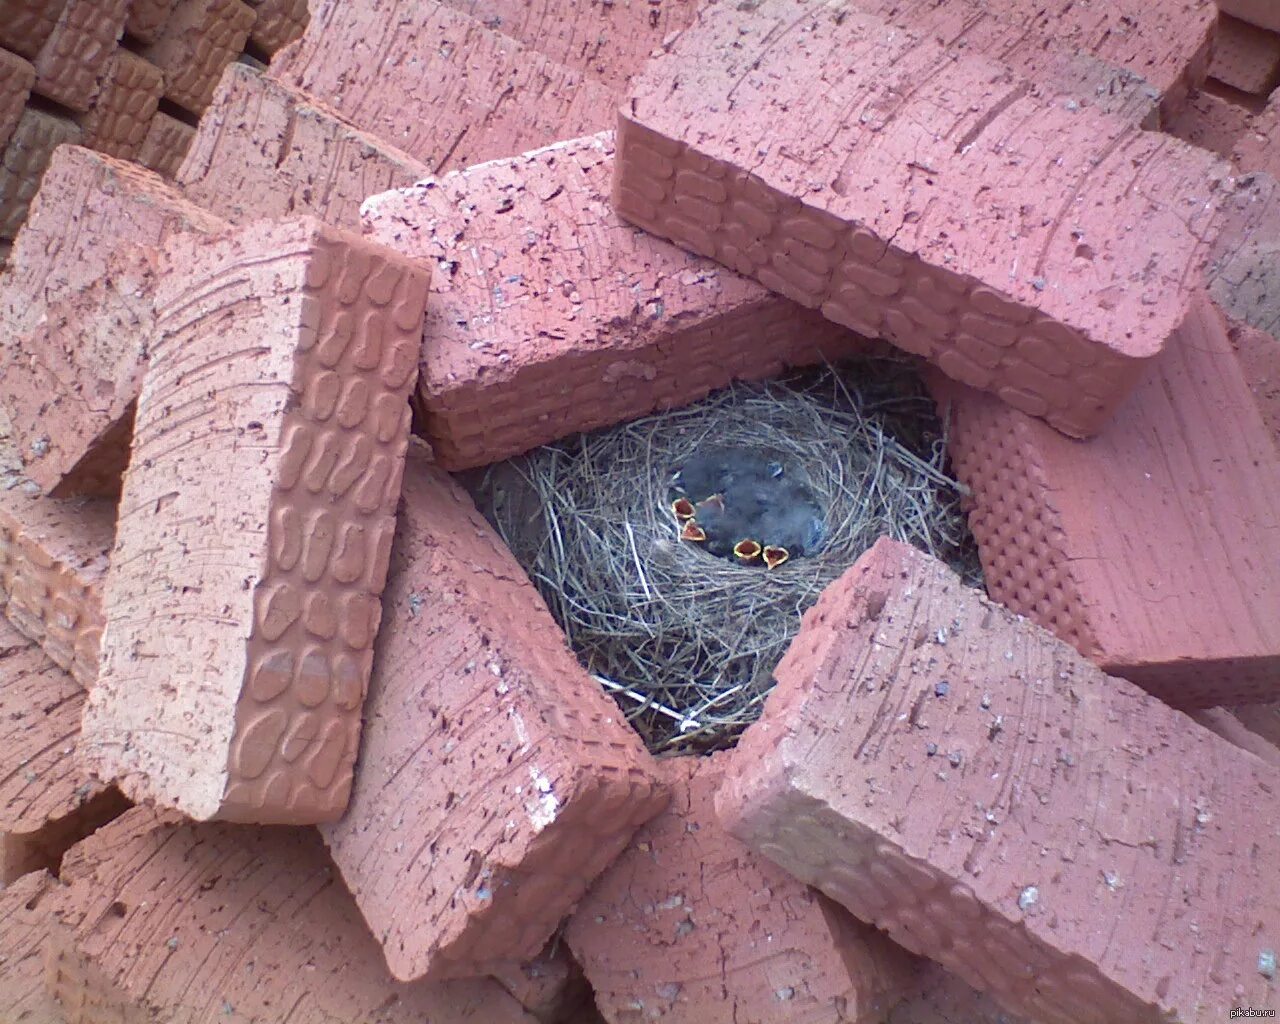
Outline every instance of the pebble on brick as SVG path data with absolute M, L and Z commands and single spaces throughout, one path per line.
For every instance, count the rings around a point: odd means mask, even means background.
M 0 400 L 9 416 L 26 473 L 48 493 L 59 496 L 116 493 L 128 456 L 130 427 L 154 317 L 154 271 L 150 251 L 182 231 L 214 232 L 226 224 L 182 197 L 172 186 L 135 165 L 80 148 L 64 147 L 57 152 L 15 245 L 12 270 L 0 283 L 0 349 L 7 369 L 0 381 Z
M 360 768 L 346 817 L 323 830 L 333 858 L 398 979 L 484 974 L 492 965 L 535 957 L 566 914 L 641 824 L 663 808 L 667 794 L 651 780 L 652 760 L 617 708 L 579 665 L 534 587 L 467 497 L 444 473 L 414 455 L 407 466 L 404 502 L 368 702 Z
M 121 159 L 133 159 L 137 157 L 163 92 L 163 76 L 159 69 L 131 51 L 119 48 L 108 62 L 87 113 L 83 115 L 80 122 L 84 130 L 82 145 Z
M 964 586 L 950 569 L 913 548 L 883 538 L 824 593 L 775 673 L 778 681 L 761 720 L 744 735 L 715 806 L 730 833 L 916 953 L 927 955 L 1017 1013 L 1051 1024 L 1101 1024 L 1123 1020 L 1193 1024 L 1227 1017 L 1232 1005 L 1272 1006 L 1280 996 L 1269 960 L 1280 943 L 1280 889 L 1274 867 L 1280 854 L 1280 834 L 1258 809 L 1274 805 L 1280 771 L 1235 748 L 1131 684 L 1105 675 L 1048 633 Z
M 1069 441 L 1033 419 L 978 393 L 940 381 L 932 382 L 944 414 L 950 409 L 948 435 L 955 472 L 971 493 L 969 518 L 992 597 L 1050 630 L 1112 674 L 1126 677 L 1174 706 L 1189 708 L 1277 699 L 1280 694 L 1280 579 L 1274 556 L 1280 536 L 1280 452 L 1259 414 L 1216 309 L 1203 300 L 1104 433 L 1085 446 Z
M 115 50 L 124 28 L 126 0 L 64 0 L 54 28 L 33 59 L 36 75 L 35 92 L 72 110 L 82 112 L 88 110 L 98 88 L 98 82 Z
M 496 982 L 486 978 L 438 985 L 397 983 L 389 977 L 378 951 L 327 857 L 320 839 L 312 829 L 247 829 L 221 824 L 195 824 L 159 819 L 152 811 L 138 807 L 87 839 L 65 857 L 62 878 L 68 885 L 52 915 L 54 942 L 48 987 L 63 1010 L 102 1003 L 131 1014 L 123 1019 L 188 1024 L 226 1019 L 241 1024 L 274 1024 L 289 1019 L 308 1024 L 536 1024 Z M 85 1023 L 121 1018 L 90 1014 L 68 1018 Z
M 143 49 L 143 55 L 163 71 L 165 82 L 165 98 L 195 115 L 202 114 L 211 100 L 224 69 L 242 50 L 254 22 L 254 10 L 239 0 L 179 0 L 157 35 L 155 42 Z
M 671 808 L 643 827 L 579 905 L 567 925 L 565 937 L 595 990 L 597 1005 L 608 1021 L 659 1019 L 677 1024 L 800 1024 L 881 1024 L 888 1009 L 909 992 L 920 963 L 891 941 L 727 835 L 713 814 L 713 798 L 732 754 L 710 758 L 686 757 L 662 762 L 673 794 Z
M 35 75 L 34 69 L 29 62 L 16 54 L 0 49 L 0 155 L 5 149 L 22 117 Z
M 72 144 L 80 141 L 82 130 L 76 123 L 62 116 L 27 106 L 22 114 L 0 159 L 0 239 L 14 239 L 27 216 L 29 207 L 57 147 L 65 143 Z
M 361 202 L 368 196 L 430 177 L 431 169 L 376 138 L 360 132 L 320 102 L 268 78 L 244 63 L 229 64 L 175 180 L 188 197 L 236 224 L 255 218 L 310 214 L 336 226 L 359 232 Z
M 418 0 L 313 0 L 311 22 L 302 39 L 281 51 L 272 62 L 268 75 L 330 104 L 352 123 L 441 172 L 515 154 L 562 139 L 611 128 L 616 120 L 617 95 L 600 82 L 556 63 L 478 21 L 439 3 L 426 4 Z
M 638 78 L 620 115 L 614 205 L 628 220 L 707 255 L 846 325 L 928 358 L 949 375 L 981 388 L 1077 437 L 1096 433 L 1184 317 L 1230 168 L 1213 155 L 1088 108 L 1042 101 L 1030 84 L 988 59 L 953 53 L 867 15 L 789 0 L 762 0 L 760 4 L 712 7 Z
M 27 872 L 55 868 L 66 849 L 89 832 L 122 812 L 128 804 L 116 790 L 93 780 L 78 764 L 76 749 L 85 695 L 81 686 L 48 659 L 34 642 L 25 639 L 9 624 L 0 619 L 0 889 Z
M 629 225 L 612 211 L 608 195 L 612 163 L 612 133 L 603 133 L 460 171 L 417 187 L 370 198 L 364 206 L 365 233 L 395 250 L 436 267 L 418 387 L 425 432 L 441 465 L 456 469 L 488 464 L 567 435 L 689 403 L 734 380 L 769 378 L 791 365 L 834 360 L 865 345 L 864 340 L 754 283 Z
M 157 324 L 141 394 L 104 599 L 105 619 L 100 674 L 86 711 L 84 755 L 103 778 L 118 778 L 128 795 L 179 808 L 192 818 L 307 824 L 339 817 L 347 803 L 402 474 L 427 277 L 388 251 L 306 218 L 287 222 L 262 222 L 212 238 L 185 236 L 169 243 L 157 286 Z

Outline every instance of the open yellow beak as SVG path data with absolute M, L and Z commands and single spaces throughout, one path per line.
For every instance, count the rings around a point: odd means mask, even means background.
M 762 549 L 761 545 L 757 541 L 751 540 L 742 540 L 735 545 L 733 549 L 733 553 L 738 560 L 747 563 L 753 561 L 761 555 Z
M 692 502 L 687 498 L 681 497 L 673 502 L 671 508 L 678 522 L 683 522 L 694 518 L 695 512 L 695 508 Z
M 684 522 L 680 535 L 681 540 L 700 542 L 705 541 L 707 536 L 705 532 L 692 518 Z
M 764 562 L 769 569 L 773 569 L 781 565 L 789 559 L 789 551 L 783 547 L 765 546 L 762 553 Z

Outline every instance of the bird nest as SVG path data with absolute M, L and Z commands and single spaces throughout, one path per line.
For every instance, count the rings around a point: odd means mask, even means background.
M 912 544 L 951 564 L 969 582 L 981 585 L 981 570 L 960 504 L 960 487 L 947 475 L 945 443 L 934 409 L 911 363 L 897 357 L 869 357 L 764 383 L 735 383 L 698 403 L 551 444 L 473 474 L 468 481 L 480 507 L 534 581 L 584 666 L 612 694 L 652 751 L 708 751 L 732 745 L 739 733 L 758 717 L 779 661 L 798 632 L 802 613 L 883 534 Z M 684 494 L 679 471 L 693 460 L 731 456 L 743 452 L 748 475 L 792 485 L 778 493 L 794 504 L 797 491 L 824 520 L 809 545 L 773 568 L 692 541 L 672 502 Z

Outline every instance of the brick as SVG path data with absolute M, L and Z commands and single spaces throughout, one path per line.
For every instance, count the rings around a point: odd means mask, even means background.
M 584 1004 L 594 1006 L 593 996 L 580 967 L 570 954 L 566 944 L 557 935 L 537 957 L 519 964 L 502 965 L 494 969 L 491 976 L 536 1019 L 543 1024 L 563 1024 L 570 1021 L 580 1024 L 590 1024 L 578 1014 Z
M 58 883 L 47 871 L 38 871 L 26 875 L 0 889 L 0 1018 L 10 1024 L 65 1024 L 47 996 L 44 983 L 44 963 L 49 931 L 45 909 L 48 898 L 56 891 Z
M 1242 172 L 1264 172 L 1274 178 L 1280 178 L 1280 93 L 1276 93 L 1269 101 L 1265 108 L 1252 117 L 1246 128 L 1237 138 L 1232 158 Z
M 662 762 L 674 797 L 668 810 L 643 827 L 574 912 L 564 935 L 595 990 L 597 1006 L 608 1021 L 659 1020 L 697 1024 L 728 1024 L 748 1020 L 756 1024 L 880 1022 L 911 984 L 919 962 L 869 927 L 725 834 L 713 812 L 713 796 L 723 782 L 728 758 L 720 754 L 710 759 L 689 757 Z
M 1101 1024 L 1108 1021 L 1197 1022 L 1225 1018 L 1232 1005 L 1273 1006 L 1280 991 L 1259 960 L 1280 941 L 1280 890 L 1269 866 L 1280 852 L 1280 834 L 1259 826 L 1258 812 L 1280 787 L 1280 771 L 1235 748 L 1133 685 L 1105 675 L 1051 635 L 963 585 L 950 569 L 914 549 L 883 538 L 820 598 L 775 674 L 778 681 L 761 720 L 746 733 L 716 799 L 716 811 L 732 834 L 911 950 L 929 956 L 1012 1011 L 1049 1024 Z
M 1190 717 L 1200 725 L 1241 749 L 1247 751 L 1270 765 L 1280 768 L 1280 749 L 1250 729 L 1230 709 L 1218 707 L 1199 710 L 1191 713 Z
M 132 1019 L 180 1024 L 223 1019 L 241 1024 L 273 1024 L 291 1017 L 306 1024 L 422 1024 L 535 1024 L 493 980 L 481 979 L 438 985 L 396 983 L 388 976 L 377 949 L 335 873 L 314 830 L 242 828 L 161 820 L 139 807 L 90 837 L 64 860 L 63 880 L 70 883 L 54 931 L 61 939 L 50 970 L 50 989 L 72 1024 L 118 1019 L 90 1013 L 94 1000 L 128 1010 Z
M 1237 707 L 1230 709 L 1233 715 L 1246 727 L 1273 746 L 1280 747 L 1280 702 L 1271 704 L 1259 704 Z
M 1223 16 L 1220 20 L 1209 72 L 1213 78 L 1241 91 L 1266 97 L 1280 81 L 1280 34 L 1268 31 L 1228 16 Z
M 969 523 L 979 547 L 989 594 L 1008 607 L 1051 630 L 1112 674 L 1125 676 L 1175 706 L 1190 708 L 1275 699 L 1280 687 L 1280 578 L 1260 552 L 1271 550 L 1280 521 L 1280 453 L 1254 404 L 1218 312 L 1203 301 L 1105 432 L 1086 446 L 1071 443 L 1036 421 L 975 392 L 939 385 L 935 392 L 949 412 L 951 454 L 956 475 L 971 491 Z
M 272 56 L 284 47 L 300 38 L 309 22 L 308 0 L 246 0 L 255 9 L 255 20 L 250 35 L 251 42 L 268 56 Z
M 166 178 L 174 178 L 196 136 L 196 128 L 168 114 L 157 112 L 152 119 L 137 158 L 139 163 Z
M 120 477 L 127 462 L 133 405 L 140 387 L 148 335 L 153 321 L 154 270 L 148 253 L 183 231 L 214 232 L 225 226 L 151 172 L 82 148 L 66 147 L 56 154 L 16 244 L 13 270 L 0 285 L 0 348 L 8 367 L 0 384 L 0 400 L 9 414 L 27 474 L 50 495 L 118 494 Z
M 33 642 L 24 638 L 9 623 L 0 621 L 0 856 L 0 889 L 28 872 L 56 868 L 65 850 L 89 831 L 122 812 L 127 805 L 118 792 L 92 779 L 78 764 L 76 750 L 85 693 L 79 684 L 49 660 Z
M 202 114 L 211 101 L 224 69 L 242 50 L 254 23 L 254 10 L 239 0 L 177 0 L 174 9 L 158 33 L 155 42 L 145 48 L 142 54 L 163 71 L 165 79 L 165 98 L 194 114 Z
M 1192 94 L 1186 106 L 1177 114 L 1164 120 L 1163 130 L 1191 144 L 1211 151 L 1227 159 L 1233 159 L 1233 151 L 1252 119 L 1247 109 L 1212 92 L 1201 90 Z
M 1008 1013 L 988 995 L 981 993 L 933 963 L 926 963 L 920 970 L 917 990 L 892 1009 L 885 1024 L 1035 1024 L 1035 1022 Z
M 176 175 L 176 182 L 190 198 L 232 222 L 308 213 L 336 226 L 360 231 L 359 207 L 367 196 L 412 183 L 430 175 L 430 168 L 377 139 L 359 131 L 323 104 L 267 78 L 243 63 L 229 64 L 186 157 Z
M 1171 138 L 1089 109 L 1043 102 L 1026 83 L 984 57 L 958 56 L 870 16 L 801 6 L 798 0 L 765 0 L 756 6 L 710 8 L 636 81 L 619 121 L 614 207 L 630 221 L 747 275 L 830 318 L 934 361 L 947 375 L 988 391 L 1075 437 L 1097 433 L 1165 340 L 1187 315 L 1221 193 L 1233 186 L 1225 162 Z M 1034 168 L 1035 189 L 1019 187 L 1010 175 L 1012 166 Z M 973 357 L 975 339 L 993 355 L 989 366 Z
M 664 3 L 651 3 L 646 0 L 615 0 L 609 3 L 582 3 L 572 0 L 444 0 L 445 5 L 483 22 L 486 27 L 510 37 L 554 61 L 597 78 L 620 93 L 652 52 L 660 47 L 667 36 L 685 28 L 694 20 L 697 4 L 692 0 L 668 0 Z
M 53 31 L 66 0 L 0 0 L 0 46 L 30 59 L 36 56 Z
M 1263 422 L 1270 431 L 1276 445 L 1280 447 L 1280 338 L 1243 322 L 1229 321 L 1228 329 L 1235 355 L 1250 389 Z M 1280 322 L 1275 325 L 1280 333 Z
M 135 159 L 139 153 L 163 92 L 163 75 L 155 66 L 128 50 L 121 49 L 116 51 L 108 63 L 89 109 L 80 122 L 84 131 L 82 145 L 121 159 Z
M 442 466 L 453 469 L 484 465 L 564 436 L 692 402 L 733 379 L 770 377 L 787 365 L 833 359 L 866 343 L 855 335 L 727 270 L 632 227 L 614 213 L 608 200 L 613 157 L 611 132 L 463 170 L 417 188 L 371 197 L 365 204 L 365 231 L 385 245 L 437 267 L 417 388 L 423 428 Z
M 85 715 L 85 756 L 103 778 L 119 778 L 127 794 L 178 808 L 191 817 L 308 824 L 338 817 L 346 806 L 401 479 L 427 276 L 383 249 L 310 220 L 258 223 L 211 238 L 188 236 L 171 240 L 156 288 L 157 324 L 141 393 L 104 601 L 105 617 L 100 674 Z
M 1217 0 L 1222 13 L 1271 31 L 1280 32 L 1280 6 L 1275 5 L 1275 0 Z
M 24 111 L 0 160 L 0 239 L 13 239 L 24 221 L 31 202 L 56 148 L 63 143 L 77 144 L 82 134 L 79 126 L 66 118 L 28 107 Z
M 1266 174 L 1245 174 L 1239 180 L 1248 184 L 1239 190 L 1228 205 L 1223 227 L 1212 248 L 1208 277 L 1208 293 L 1230 321 L 1245 323 L 1274 336 L 1280 336 L 1280 183 Z
M 29 62 L 16 54 L 0 49 L 0 154 L 2 154 L 20 121 L 34 80 L 34 69 Z
M 411 456 L 382 629 L 369 693 L 359 773 L 346 817 L 323 830 L 332 855 L 397 978 L 468 976 L 536 955 L 566 914 L 642 823 L 662 809 L 667 797 L 650 779 L 651 759 L 614 704 L 580 666 L 531 583 L 465 495 L 444 473 Z
M 36 73 L 35 92 L 73 110 L 82 112 L 89 109 L 101 78 L 123 32 L 126 0 L 65 0 L 55 26 L 33 60 Z
M 356 125 L 432 167 L 436 173 L 515 154 L 562 139 L 610 128 L 616 119 L 617 96 L 602 83 L 552 61 L 471 18 L 441 4 L 424 4 L 416 0 L 315 0 L 310 26 L 301 40 L 275 56 L 269 75 L 327 102 Z
M 141 43 L 152 43 L 156 41 L 173 10 L 176 0 L 128 0 L 126 19 L 126 31 Z

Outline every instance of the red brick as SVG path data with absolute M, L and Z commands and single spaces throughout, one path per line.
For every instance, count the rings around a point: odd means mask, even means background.
M 1230 321 L 1229 331 L 1236 357 L 1250 389 L 1263 421 L 1271 433 L 1276 445 L 1280 448 L 1280 337 L 1280 321 L 1275 324 L 1275 333 L 1268 333 L 1244 322 Z
M 36 75 L 35 92 L 75 111 L 88 110 L 124 27 L 126 0 L 65 0 L 55 27 L 33 59 Z
M 126 19 L 126 31 L 140 42 L 147 43 L 155 42 L 174 7 L 176 0 L 128 0 Z
M 83 145 L 120 159 L 135 159 L 139 153 L 163 92 L 163 76 L 158 68 L 128 50 L 121 49 L 116 51 L 107 65 L 89 109 L 80 122 L 84 130 Z
M 209 240 L 188 235 L 170 243 L 156 289 L 157 328 L 151 339 L 105 596 L 101 672 L 85 716 L 86 755 L 103 777 L 120 777 L 127 793 L 179 808 L 192 817 L 299 823 L 335 819 L 346 806 L 399 491 L 409 419 L 406 399 L 415 375 L 427 276 L 384 250 L 309 219 L 255 224 Z
M 566 928 L 565 937 L 595 990 L 597 1005 L 608 1021 L 661 1020 L 694 1024 L 790 1024 L 857 1024 L 883 1021 L 886 1011 L 907 992 L 919 963 L 883 936 L 725 834 L 713 812 L 713 796 L 723 783 L 728 757 L 720 755 L 712 759 L 686 758 L 663 762 L 674 795 L 669 810 L 643 827 L 578 907 Z
M 613 127 L 618 99 L 605 85 L 548 59 L 471 18 L 438 3 L 426 4 L 413 0 L 315 0 L 309 28 L 302 39 L 276 56 L 269 75 L 329 103 L 350 121 L 432 167 L 436 173 L 515 154 L 562 139 Z
M 925 964 L 920 971 L 917 990 L 890 1012 L 885 1024 L 1035 1024 L 1035 1022 L 1009 1014 L 989 996 L 976 990 L 932 962 Z
M 558 63 L 593 76 L 619 93 L 668 35 L 689 26 L 696 14 L 696 0 L 667 0 L 655 3 L 648 0 L 612 0 L 606 3 L 585 3 L 575 0 L 444 0 L 445 5 L 483 22 L 486 27 L 510 37 Z
M 301 37 L 309 21 L 308 0 L 246 0 L 255 10 L 255 20 L 250 36 L 251 42 L 269 57 Z
M 175 7 L 156 37 L 156 41 L 143 51 L 143 55 L 163 71 L 165 79 L 165 98 L 195 114 L 201 114 L 210 103 L 224 69 L 242 50 L 254 23 L 254 10 L 239 0 L 177 0 Z
M 44 904 L 59 885 L 45 870 L 31 873 L 0 889 L 0 1019 L 9 1024 L 65 1024 L 46 994 L 44 964 L 49 931 Z
M 1191 712 L 1190 717 L 1197 723 L 1241 749 L 1245 750 L 1271 765 L 1280 768 L 1280 749 L 1247 727 L 1229 708 L 1210 708 Z
M 732 834 L 916 953 L 926 954 L 1008 1008 L 1049 1024 L 1097 1024 L 1119 1020 L 1199 1022 L 1226 1018 L 1231 1005 L 1271 1006 L 1280 994 L 1263 961 L 1280 941 L 1280 891 L 1272 866 L 1280 852 L 1280 835 L 1258 817 L 1280 786 L 1280 771 L 1235 748 L 1133 685 L 1105 675 L 1048 633 L 964 586 L 950 569 L 912 548 L 883 539 L 823 594 L 775 674 L 778 682 L 761 719 L 742 739 L 715 808 Z
M 82 135 L 79 126 L 66 118 L 28 107 L 24 111 L 0 159 L 0 239 L 13 239 L 24 221 L 29 207 L 56 147 L 64 143 L 77 143 Z
M 385 953 L 392 974 L 400 978 L 466 976 L 537 955 L 558 924 L 641 823 L 660 811 L 667 797 L 648 777 L 653 762 L 616 707 L 578 664 L 541 598 L 464 493 L 441 471 L 411 457 L 385 612 L 368 700 L 359 774 L 346 817 L 324 830 L 333 858 Z
M 28 58 L 35 58 L 53 31 L 66 0 L 0 0 L 0 46 Z
M 1275 0 L 1218 0 L 1218 5 L 1223 13 L 1265 29 L 1280 33 L 1280 6 L 1275 5 Z
M 1232 159 L 1234 149 L 1250 123 L 1250 114 L 1247 109 L 1212 92 L 1202 90 L 1193 93 L 1185 107 L 1175 115 L 1164 119 L 1163 130 L 1191 144 L 1211 151 L 1227 159 Z
M 593 1003 L 592 994 L 581 969 L 569 952 L 563 940 L 556 935 L 537 957 L 523 963 L 498 966 L 490 975 L 542 1024 L 590 1024 L 575 1014 L 584 1003 Z
M 174 178 L 196 136 L 196 129 L 184 122 L 162 112 L 157 112 L 152 119 L 137 158 L 142 165 L 167 178 Z
M 1125 676 L 1175 706 L 1190 708 L 1275 699 L 1280 692 L 1280 578 L 1263 552 L 1273 550 L 1280 525 L 1280 453 L 1256 409 L 1217 310 L 1203 301 L 1104 434 L 1085 445 L 1070 442 L 1029 417 L 974 392 L 939 385 L 940 404 L 950 406 L 951 453 L 958 478 L 971 490 L 970 525 L 979 547 L 991 597 L 1051 630 L 1112 674 Z
M 34 69 L 29 62 L 17 55 L 0 49 L 0 154 L 3 152 L 21 119 L 29 93 L 34 82 Z
M 1234 716 L 1249 729 L 1273 746 L 1280 747 L 1280 703 L 1243 706 L 1230 709 Z
M 33 642 L 24 638 L 9 624 L 0 619 L 0 889 L 27 872 L 56 867 L 64 851 L 90 830 L 121 813 L 127 804 L 117 792 L 97 782 L 77 763 L 76 750 L 85 695 L 81 686 L 48 659 Z
M 1253 116 L 1246 129 L 1239 135 L 1233 154 L 1233 159 L 1242 172 L 1262 171 L 1274 178 L 1280 178 L 1280 91 L 1273 96 L 1264 109 Z
M 295 214 L 311 214 L 331 224 L 359 231 L 359 206 L 367 196 L 428 177 L 431 169 L 370 135 L 360 132 L 320 102 L 277 83 L 238 61 L 228 66 L 213 101 L 203 117 L 194 142 L 175 178 L 188 197 L 233 222 Z
M 1228 16 L 1223 16 L 1220 20 L 1210 68 L 1212 77 L 1236 89 L 1265 97 L 1280 81 L 1280 34 L 1270 32 Z
M 986 58 L 958 56 L 871 17 L 800 6 L 798 0 L 764 0 L 759 5 L 712 8 L 638 79 L 620 117 L 614 205 L 629 220 L 742 272 L 835 320 L 931 359 L 950 376 L 985 390 L 1077 437 L 1096 433 L 1186 314 L 1229 167 L 1209 154 L 1097 111 L 1041 101 L 1028 84 Z M 1001 341 L 994 367 L 976 362 L 965 346 L 973 334 Z M 932 298 L 943 316 L 920 315 Z
M 76 1010 L 85 997 L 125 1006 L 143 1020 L 182 1024 L 225 1019 L 246 1024 L 271 1024 L 288 1019 L 315 1024 L 361 1021 L 370 1024 L 535 1024 L 495 982 L 486 979 L 437 985 L 396 983 L 387 974 L 378 951 L 312 829 L 254 829 L 157 821 L 153 812 L 138 808 L 92 836 L 67 856 L 62 877 L 71 887 L 63 896 L 61 955 L 53 962 L 49 986 L 73 1024 L 117 1019 Z
M 632 227 L 611 211 L 609 196 L 613 137 L 605 133 L 460 171 L 423 186 L 371 198 L 365 205 L 365 230 L 377 240 L 417 260 L 439 266 L 428 311 L 418 390 L 424 429 L 440 462 L 451 469 L 487 464 L 560 437 L 694 401 L 737 378 L 768 378 L 788 364 L 821 361 L 865 344 L 857 336 L 731 272 Z
M 147 339 L 153 320 L 153 269 L 147 253 L 182 231 L 214 232 L 224 226 L 151 172 L 85 149 L 68 147 L 57 153 L 15 246 L 14 269 L 0 284 L 0 346 L 8 368 L 0 382 L 0 401 L 9 414 L 27 474 L 47 492 L 57 495 L 118 493 L 120 475 L 127 461 L 130 423 L 145 360 Z

